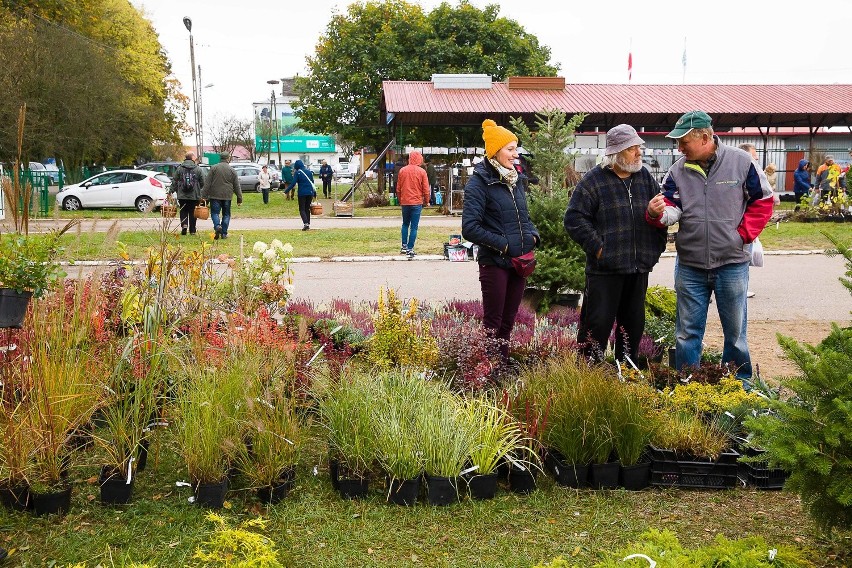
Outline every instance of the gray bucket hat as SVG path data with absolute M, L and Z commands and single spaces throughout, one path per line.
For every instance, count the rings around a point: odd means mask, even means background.
M 644 140 L 638 136 L 637 131 L 631 126 L 627 124 L 620 124 L 610 129 L 606 134 L 606 142 L 605 155 L 614 155 L 632 146 L 644 144 Z

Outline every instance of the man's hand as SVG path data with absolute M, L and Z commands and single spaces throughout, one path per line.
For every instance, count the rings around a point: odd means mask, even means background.
M 660 217 L 665 209 L 665 201 L 664 197 L 662 193 L 658 193 L 653 197 L 649 203 L 647 210 L 648 214 L 651 218 L 656 219 Z

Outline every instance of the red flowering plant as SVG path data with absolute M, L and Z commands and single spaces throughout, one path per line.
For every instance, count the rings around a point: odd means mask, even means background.
M 467 319 L 455 312 L 438 312 L 431 318 L 431 330 L 438 343 L 439 358 L 435 370 L 452 378 L 453 386 L 457 389 L 467 391 L 477 391 L 496 386 L 500 370 L 499 340 L 486 330 L 478 320 Z

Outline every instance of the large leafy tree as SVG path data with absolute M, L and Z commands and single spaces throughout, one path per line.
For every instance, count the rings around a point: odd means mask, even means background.
M 4 72 L 0 76 L 0 146 L 0 159 L 9 159 L 13 147 L 15 116 L 20 105 L 26 101 L 28 108 L 24 150 L 27 158 L 36 159 L 51 156 L 63 158 L 67 166 L 93 161 L 118 163 L 151 154 L 152 142 L 159 145 L 178 142 L 185 125 L 187 99 L 180 94 L 180 85 L 170 76 L 170 66 L 150 22 L 126 0 L 1 0 L 4 9 L 0 13 L 0 49 L 4 54 Z
M 481 10 L 464 1 L 455 6 L 443 3 L 427 15 L 419 6 L 400 0 L 351 4 L 346 13 L 333 15 L 308 62 L 309 74 L 296 80 L 295 89 L 300 100 L 294 105 L 297 116 L 306 130 L 319 133 L 333 133 L 357 146 L 382 147 L 388 140 L 387 129 L 380 122 L 381 85 L 383 80 L 428 80 L 433 73 L 486 73 L 501 81 L 511 75 L 555 75 L 557 68 L 547 63 L 551 52 L 513 20 L 498 17 L 499 7 L 494 5 Z M 437 142 L 465 134 L 445 129 L 420 129 L 413 132 L 411 142 Z

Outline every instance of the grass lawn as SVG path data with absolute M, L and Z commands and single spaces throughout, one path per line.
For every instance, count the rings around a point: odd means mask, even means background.
M 306 232 L 299 230 L 261 230 L 241 231 L 237 228 L 230 231 L 230 238 L 226 241 L 212 241 L 213 231 L 201 231 L 195 236 L 173 235 L 174 243 L 186 246 L 195 246 L 200 242 L 210 242 L 216 255 L 226 253 L 236 257 L 239 253 L 240 237 L 244 239 L 247 254 L 255 241 L 260 240 L 268 242 L 274 238 L 293 244 L 295 257 L 317 256 L 325 258 L 337 256 L 393 255 L 398 253 L 400 236 L 398 227 L 387 228 L 313 229 Z M 141 258 L 146 248 L 158 243 L 159 233 L 152 231 L 122 231 L 115 235 L 104 233 L 76 233 L 73 239 L 66 240 L 66 258 L 78 260 L 109 259 L 116 258 L 115 239 L 127 244 L 131 258 Z M 766 250 L 817 250 L 830 248 L 831 244 L 820 231 L 848 240 L 850 225 L 833 223 L 799 223 L 783 222 L 777 226 L 769 225 L 760 236 Z M 418 232 L 417 251 L 421 254 L 443 254 L 443 243 L 447 241 L 449 231 L 445 228 L 421 227 Z M 674 251 L 674 244 L 669 243 L 668 250 Z M 391 216 L 399 215 L 398 211 L 393 211 Z M 240 225 L 236 219 L 235 228 Z
M 803 514 L 796 496 L 782 492 L 762 492 L 754 490 L 702 491 L 648 489 L 642 492 L 573 490 L 558 487 L 548 478 L 540 477 L 540 489 L 528 496 L 513 495 L 501 487 L 495 500 L 482 502 L 467 500 L 441 509 L 422 504 L 407 508 L 385 504 L 384 482 L 373 482 L 369 499 L 357 502 L 342 501 L 332 489 L 323 465 L 315 478 L 310 472 L 322 451 L 317 444 L 313 459 L 307 459 L 298 469 L 295 489 L 282 503 L 268 508 L 259 504 L 250 490 L 231 490 L 224 514 L 232 525 L 261 515 L 270 521 L 264 533 L 278 544 L 280 561 L 286 566 L 336 567 L 355 566 L 528 567 L 562 554 L 578 567 L 590 565 L 604 553 L 622 547 L 649 528 L 671 529 L 686 547 L 709 543 L 718 533 L 733 539 L 760 534 L 770 546 L 782 543 L 809 550 L 816 567 L 849 566 L 852 535 L 838 532 L 831 538 L 820 536 Z M 101 506 L 97 482 L 98 459 L 91 450 L 84 454 L 86 463 L 77 464 L 70 475 L 75 484 L 71 512 L 64 518 L 39 518 L 27 513 L 0 512 L 0 545 L 13 551 L 9 566 L 62 566 L 81 561 L 87 566 L 123 566 L 133 561 L 164 567 L 194 565 L 192 554 L 209 537 L 210 525 L 204 519 L 205 511 L 187 502 L 192 490 L 174 486 L 176 481 L 187 480 L 186 471 L 172 450 L 168 431 L 153 444 L 148 469 L 138 475 L 131 504 L 120 506 Z
M 298 203 L 297 199 L 287 200 L 281 190 L 270 193 L 269 204 L 264 204 L 262 200 L 262 194 L 253 192 L 243 192 L 244 202 L 237 211 L 240 216 L 250 218 L 277 218 L 288 217 L 299 218 Z M 159 211 L 143 214 L 131 209 L 86 209 L 74 212 L 64 211 L 54 211 L 55 196 L 51 195 L 49 204 L 50 216 L 58 215 L 60 219 L 82 218 L 87 219 L 134 219 L 146 216 L 160 217 Z M 362 199 L 356 202 L 356 216 L 380 217 L 401 217 L 400 206 L 393 206 L 373 208 L 361 208 Z M 437 215 L 441 214 L 437 207 L 428 207 L 423 210 L 422 216 Z M 333 200 L 320 197 L 319 201 L 323 203 L 326 213 L 330 213 Z M 349 187 L 340 185 L 335 195 L 342 196 Z M 236 210 L 236 200 L 232 205 Z
M 269 230 L 247 231 L 230 230 L 228 240 L 214 241 L 208 224 L 207 230 L 194 236 L 181 236 L 177 234 L 169 237 L 177 245 L 193 247 L 204 241 L 211 245 L 214 256 L 225 253 L 237 257 L 240 252 L 240 237 L 244 239 L 246 256 L 250 255 L 254 242 L 261 240 L 268 242 L 275 238 L 294 245 L 293 255 L 299 257 L 317 256 L 326 258 L 336 256 L 394 255 L 399 253 L 400 241 L 400 229 L 396 227 L 384 228 L 328 229 L 304 231 L 298 230 Z M 105 233 L 81 233 L 66 241 L 65 258 L 77 260 L 110 259 L 118 258 L 114 240 L 119 240 L 125 244 L 132 259 L 143 258 L 145 249 L 159 243 L 159 233 L 152 231 L 127 231 L 113 237 Z M 419 254 L 443 254 L 443 243 L 447 241 L 448 229 L 423 227 L 418 232 L 416 249 Z

